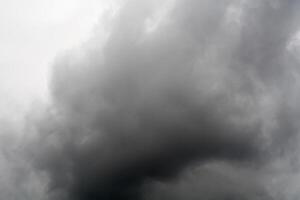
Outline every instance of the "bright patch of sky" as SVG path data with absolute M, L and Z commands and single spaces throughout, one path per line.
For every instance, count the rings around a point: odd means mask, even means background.
M 7 118 L 11 120 L 18 117 L 23 112 L 35 101 L 47 101 L 49 70 L 56 56 L 66 50 L 79 45 L 90 37 L 94 27 L 102 13 L 111 7 L 111 2 L 103 0 L 28 0 L 24 1 L 20 0 L 0 0 L 0 67 L 0 120 Z

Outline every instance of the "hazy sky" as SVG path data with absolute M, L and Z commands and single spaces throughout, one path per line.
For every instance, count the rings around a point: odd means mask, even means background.
M 49 70 L 56 56 L 67 50 L 79 45 L 90 37 L 94 27 L 103 11 L 111 9 L 112 3 L 96 0 L 28 0 L 24 1 L 16 0 L 0 0 L 0 25 L 1 29 L 0 34 L 0 81 L 1 79 L 0 90 L 1 97 L 0 104 L 0 110 L 2 114 L 25 109 L 33 100 L 46 101 L 48 94 L 48 86 Z

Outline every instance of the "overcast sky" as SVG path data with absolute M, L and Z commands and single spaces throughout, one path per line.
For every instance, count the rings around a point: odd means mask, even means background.
M 300 1 L 295 0 L 84 0 L 0 0 L 0 200 L 157 200 L 161 199 L 184 200 L 208 199 L 253 200 L 298 200 L 300 196 L 300 133 L 300 111 L 299 107 L 300 91 L 300 24 Z
M 47 84 L 49 76 L 49 69 L 55 57 L 66 50 L 79 45 L 90 37 L 94 27 L 103 12 L 111 8 L 112 4 L 107 2 L 95 0 L 30 0 L 26 1 L 14 0 L 0 0 L 0 24 L 1 28 L 0 37 L 0 80 L 1 78 L 0 91 L 1 96 L 0 105 L 0 109 L 2 114 L 11 112 L 11 110 L 25 109 L 33 100 L 46 101 L 48 92 Z

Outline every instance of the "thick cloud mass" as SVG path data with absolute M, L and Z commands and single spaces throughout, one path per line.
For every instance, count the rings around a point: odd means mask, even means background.
M 297 31 L 298 1 L 262 1 L 258 0 L 238 1 L 194 0 L 132 1 L 123 3 L 117 14 L 112 17 L 107 16 L 104 20 L 106 31 L 95 29 L 95 36 L 80 48 L 71 52 L 56 61 L 53 71 L 51 86 L 53 104 L 43 116 L 38 126 L 38 131 L 42 133 L 33 148 L 36 153 L 35 162 L 37 169 L 46 172 L 49 178 L 49 199 L 61 200 L 173 199 L 272 199 L 276 194 L 271 192 L 272 188 L 268 183 L 273 167 L 273 160 L 289 151 L 287 144 L 291 147 L 293 139 L 297 138 L 299 113 L 297 108 L 298 86 L 298 76 L 297 61 L 291 51 L 291 40 Z

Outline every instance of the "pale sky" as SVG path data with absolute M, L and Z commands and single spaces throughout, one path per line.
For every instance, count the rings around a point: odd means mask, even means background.
M 107 2 L 99 0 L 28 0 L 24 1 L 16 0 L 0 0 L 0 25 L 1 29 L 0 36 L 0 111 L 0 118 L 6 118 L 7 115 L 14 115 L 27 109 L 32 102 L 37 101 L 47 101 L 47 85 L 49 74 L 49 70 L 55 57 L 61 54 L 66 50 L 79 45 L 90 37 L 94 27 L 104 10 L 109 9 L 111 5 Z

